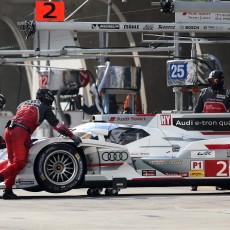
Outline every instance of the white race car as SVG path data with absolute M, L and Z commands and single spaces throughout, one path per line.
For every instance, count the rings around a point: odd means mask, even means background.
M 74 128 L 73 132 L 81 137 L 83 141 L 79 147 L 75 146 L 71 139 L 63 137 L 44 138 L 33 142 L 27 164 L 23 171 L 17 176 L 14 188 L 24 189 L 28 191 L 46 191 L 52 193 L 60 193 L 79 188 L 88 188 L 88 195 L 99 195 L 105 189 L 105 195 L 116 195 L 121 188 L 134 187 L 177 186 L 207 185 L 220 186 L 230 190 L 229 162 L 230 158 L 230 121 L 228 113 L 218 114 L 169 113 L 165 112 L 160 114 L 139 115 L 129 114 L 103 115 L 95 115 L 92 122 L 83 124 Z M 3 150 L 1 157 L 3 166 L 6 155 Z

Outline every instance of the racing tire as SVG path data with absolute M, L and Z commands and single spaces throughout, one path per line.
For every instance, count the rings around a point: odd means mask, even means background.
M 24 188 L 23 190 L 30 192 L 41 192 L 44 190 L 39 186 L 34 186 L 36 187 Z
M 79 185 L 83 180 L 85 172 L 86 172 L 85 159 L 83 155 L 80 150 L 74 147 L 69 144 L 60 143 L 50 145 L 46 148 L 40 152 L 36 158 L 34 166 L 34 171 L 35 177 L 38 183 L 44 191 L 51 193 L 61 193 L 66 192 Z
M 87 195 L 91 197 L 98 196 L 100 196 L 103 189 L 101 188 L 89 188 L 87 191 Z
M 108 196 L 117 196 L 119 191 L 120 191 L 120 189 L 116 189 L 108 188 L 105 190 L 105 195 Z

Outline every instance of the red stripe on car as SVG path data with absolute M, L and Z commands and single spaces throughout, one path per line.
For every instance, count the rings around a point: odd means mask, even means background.
M 230 149 L 230 144 L 206 144 L 205 146 L 210 150 L 214 150 L 219 149 L 223 150 L 224 149 Z
M 200 132 L 204 135 L 230 135 L 230 132 L 226 131 L 228 132 L 221 131 L 223 132 Z

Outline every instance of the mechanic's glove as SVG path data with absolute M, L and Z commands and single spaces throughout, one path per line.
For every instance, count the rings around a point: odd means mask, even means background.
M 70 138 L 75 142 L 76 146 L 77 146 L 82 143 L 81 137 L 80 139 L 78 136 L 74 135 Z

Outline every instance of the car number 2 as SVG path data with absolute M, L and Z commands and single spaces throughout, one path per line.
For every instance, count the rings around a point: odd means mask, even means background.
M 227 160 L 205 160 L 205 176 L 208 177 L 228 177 L 229 175 L 229 161 Z

